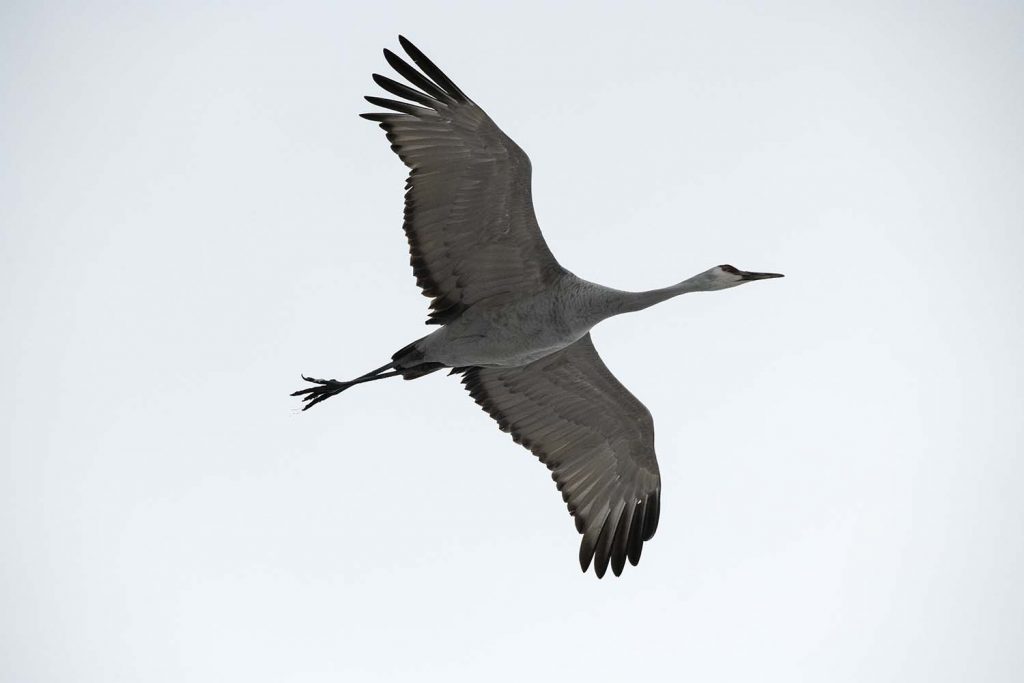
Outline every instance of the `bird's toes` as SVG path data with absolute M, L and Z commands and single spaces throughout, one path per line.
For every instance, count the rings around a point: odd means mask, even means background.
M 307 404 L 302 409 L 303 411 L 330 397 L 339 393 L 350 386 L 350 383 L 340 382 L 333 379 L 328 380 L 313 378 L 302 375 L 303 379 L 314 384 L 313 386 L 298 390 L 289 395 L 299 397 Z
M 328 394 L 322 394 L 318 395 L 310 395 L 302 400 L 307 401 L 306 405 L 302 409 L 302 411 L 308 410 L 308 409 L 317 404 L 323 400 L 328 397 Z

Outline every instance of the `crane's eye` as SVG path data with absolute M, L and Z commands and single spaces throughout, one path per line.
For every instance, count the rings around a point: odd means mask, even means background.
M 727 264 L 718 266 L 724 271 L 731 274 L 738 275 L 739 273 L 738 269 L 730 265 Z

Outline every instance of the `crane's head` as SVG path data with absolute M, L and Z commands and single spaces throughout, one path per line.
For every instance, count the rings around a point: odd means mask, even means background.
M 704 291 L 711 291 L 729 288 L 748 282 L 758 280 L 785 277 L 781 274 L 742 271 L 731 265 L 719 265 L 707 271 L 702 275 L 706 277 Z

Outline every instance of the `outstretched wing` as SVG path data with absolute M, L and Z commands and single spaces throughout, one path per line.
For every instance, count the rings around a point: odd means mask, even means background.
M 643 542 L 652 538 L 658 523 L 660 507 L 660 476 L 654 450 L 653 420 L 649 411 L 611 373 L 597 354 L 589 334 L 567 348 L 519 368 L 470 368 L 462 380 L 473 398 L 498 422 L 500 428 L 534 453 L 549 468 L 582 536 L 579 557 L 584 572 L 593 560 L 597 576 L 602 578 L 610 562 L 615 576 L 620 574 L 627 558 L 635 566 L 639 560 Z
M 550 285 L 563 271 L 544 242 L 534 214 L 531 192 L 531 167 L 527 155 L 435 65 L 404 37 L 399 38 L 402 46 L 419 70 L 388 50 L 383 51 L 388 62 L 412 87 L 374 73 L 373 80 L 386 91 L 417 104 L 375 97 L 365 98 L 371 103 L 392 111 L 361 115 L 381 125 L 395 152 L 411 170 L 407 183 L 404 229 L 409 242 L 414 273 L 425 295 L 433 298 L 429 323 L 446 324 L 478 301 L 509 295 L 518 297 L 534 293 Z

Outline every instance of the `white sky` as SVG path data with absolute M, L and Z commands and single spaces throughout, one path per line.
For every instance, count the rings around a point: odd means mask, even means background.
M 1022 260 L 1024 253 L 1024 7 L 1019 3 L 678 3 L 444 4 L 439 3 L 3 3 L 0 31 L 0 681 L 372 681 L 377 680 L 1012 681 L 1024 670 L 1024 534 Z M 394 350 L 423 334 L 427 301 L 415 288 L 400 227 L 403 168 L 376 127 L 355 117 L 399 31 L 418 42 L 533 158 L 536 209 L 552 250 L 577 275 L 625 289 L 665 286 L 719 263 L 786 273 L 787 279 L 682 299 L 601 325 L 593 336 L 607 364 L 654 413 L 665 497 L 660 528 L 638 567 L 602 581 L 578 572 L 576 531 L 544 468 L 492 424 L 452 377 L 365 385 L 302 415 L 291 397 L 300 372 L 344 378 L 383 364 Z

